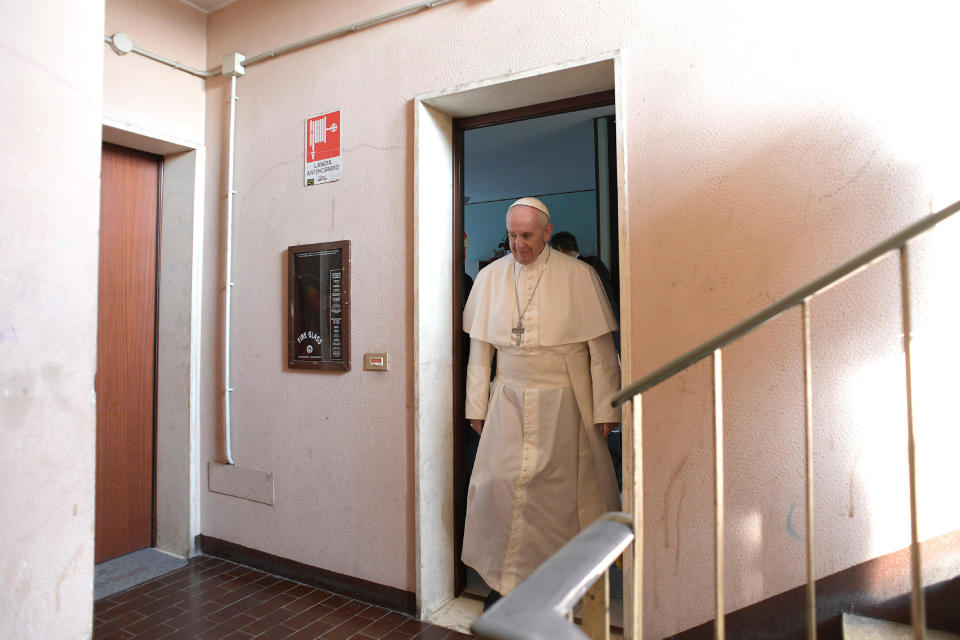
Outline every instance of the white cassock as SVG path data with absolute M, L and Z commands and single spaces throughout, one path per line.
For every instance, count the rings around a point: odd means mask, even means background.
M 462 558 L 493 589 L 505 595 L 551 555 L 604 512 L 620 509 L 617 483 L 609 453 L 597 423 L 620 421 L 620 410 L 611 407 L 608 400 L 621 384 L 619 364 L 611 334 L 618 327 L 597 275 L 588 264 L 547 247 L 530 266 L 519 265 L 510 253 L 479 272 L 464 311 L 464 330 L 472 336 L 467 376 L 466 419 L 485 419 L 474 469 L 470 480 Z M 512 331 L 529 299 L 523 318 L 524 329 L 519 346 Z M 497 354 L 496 379 L 490 384 L 491 360 L 495 349 Z

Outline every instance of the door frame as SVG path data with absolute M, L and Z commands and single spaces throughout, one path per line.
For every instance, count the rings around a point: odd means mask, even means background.
M 454 242 L 454 119 L 482 115 L 611 90 L 616 93 L 618 214 L 620 233 L 621 278 L 625 275 L 629 251 L 626 173 L 624 146 L 626 123 L 622 65 L 619 50 L 596 56 L 461 85 L 416 97 L 413 104 L 414 126 L 414 397 L 416 593 L 418 613 L 423 619 L 454 598 L 455 568 L 453 443 L 454 423 L 454 343 L 460 336 L 454 332 L 453 314 L 436 311 L 453 309 L 453 291 L 450 284 L 455 272 L 454 256 L 463 249 Z M 622 331 L 623 377 L 630 380 L 629 331 Z M 629 327 L 629 291 L 621 280 L 621 326 Z M 625 456 L 624 479 L 625 489 L 631 472 Z
M 202 487 L 199 466 L 200 311 L 204 213 L 205 148 L 202 144 L 132 127 L 126 124 L 104 119 L 102 138 L 105 142 L 160 155 L 164 162 L 158 213 L 158 289 L 156 317 L 155 472 L 154 510 L 155 514 L 154 547 L 179 556 L 189 557 L 198 552 L 195 540 L 200 531 L 200 499 Z
M 615 91 L 609 90 L 486 114 L 453 119 L 454 134 L 453 141 L 453 263 L 452 286 L 454 304 L 452 306 L 452 327 L 462 326 L 462 305 L 457 302 L 463 299 L 465 251 L 462 243 L 456 240 L 464 237 L 464 208 L 463 193 L 465 176 L 463 164 L 464 136 L 466 131 L 594 108 L 615 105 Z M 455 594 L 461 593 L 465 585 L 465 565 L 458 559 L 462 550 L 463 524 L 466 506 L 463 467 L 463 451 L 464 429 L 456 426 L 463 424 L 465 400 L 464 360 L 469 354 L 464 354 L 460 332 L 453 329 L 453 425 L 454 529 Z M 610 215 L 609 211 L 600 212 L 600 199 L 597 195 L 597 233 L 598 247 L 600 240 L 600 217 Z M 594 126 L 594 153 L 596 156 L 596 134 Z M 594 174 L 599 177 L 599 162 Z M 599 182 L 596 189 L 599 195 Z

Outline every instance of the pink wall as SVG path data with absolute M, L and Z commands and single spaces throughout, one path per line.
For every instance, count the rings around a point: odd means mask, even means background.
M 103 2 L 75 4 L 43 0 L 31 3 L 6 3 L 0 10 L 2 29 L 0 89 L 1 96 L 0 161 L 0 483 L 4 491 L 0 502 L 0 583 L 0 638 L 79 638 L 91 635 L 94 531 L 95 399 L 100 142 Z
M 314 565 L 407 590 L 414 590 L 412 441 L 412 98 L 420 93 L 619 49 L 623 63 L 628 196 L 633 374 L 640 375 L 742 319 L 923 215 L 956 200 L 960 129 L 948 106 L 956 103 L 957 62 L 945 45 L 955 9 L 924 3 L 906 16 L 865 3 L 807 5 L 791 14 L 766 3 L 673 3 L 463 0 L 254 66 L 239 82 L 233 293 L 233 445 L 237 465 L 274 473 L 275 507 L 206 492 L 203 505 L 203 533 Z M 906 545 L 902 417 L 895 266 L 887 261 L 814 302 L 819 575 Z M 793 313 L 727 350 L 728 605 L 733 609 L 797 585 L 803 580 L 802 405 L 797 314 Z M 653 638 L 668 635 L 711 618 L 709 371 L 702 365 L 651 394 L 645 406 L 646 629 Z M 292 372 L 285 368 L 285 247 L 340 238 L 353 241 L 353 370 L 345 375 Z M 251 55 L 407 4 L 399 1 L 269 3 L 240 0 L 208 17 L 207 59 L 234 51 Z M 223 158 L 227 81 L 207 82 L 206 121 L 208 164 L 204 328 L 204 459 L 222 459 L 218 440 L 222 383 L 219 371 L 223 264 Z M 955 222 L 915 258 L 926 349 L 922 377 L 957 382 L 935 364 L 960 351 L 943 320 L 958 314 L 940 275 L 958 270 L 934 245 L 948 245 Z M 303 118 L 336 108 L 343 109 L 344 178 L 333 185 L 302 187 Z M 933 488 L 940 482 L 956 483 L 949 466 L 926 472 L 922 534 L 925 538 L 960 526 L 957 516 L 936 519 L 944 500 Z M 932 461 L 950 444 L 939 404 L 924 395 L 922 457 Z M 390 351 L 392 370 L 386 375 L 361 371 L 360 356 L 366 351 Z
M 104 103 L 103 116 L 106 123 L 149 136 L 183 143 L 189 146 L 203 145 L 204 80 L 132 53 L 118 57 L 106 42 L 104 47 Z M 158 0 L 147 2 L 132 0 L 108 0 L 102 36 L 121 32 L 129 35 L 135 46 L 196 69 L 206 70 L 206 14 L 177 0 Z M 212 63 L 219 67 L 220 61 L 218 56 Z
M 642 374 L 957 196 L 956 58 L 946 44 L 958 9 L 931 2 L 913 6 L 908 16 L 864 3 L 806 5 L 792 14 L 756 1 L 739 5 L 463 0 L 251 68 L 240 84 L 234 278 L 234 448 L 238 464 L 274 473 L 277 504 L 272 507 L 205 492 L 202 532 L 293 559 L 404 589 L 414 589 L 412 383 L 412 97 L 425 92 L 619 49 L 623 65 L 629 226 L 632 368 Z M 89 630 L 92 569 L 95 320 L 100 118 L 147 135 L 209 145 L 204 277 L 203 460 L 219 459 L 221 228 L 224 80 L 202 81 L 132 56 L 119 59 L 101 41 L 105 32 L 127 31 L 137 45 L 202 68 L 234 49 L 249 55 L 404 5 L 397 1 L 265 3 L 241 0 L 208 17 L 179 2 L 141 3 L 112 0 L 105 20 L 100 6 L 73 12 L 44 4 L 4 9 L 4 114 L 19 125 L 4 130 L 4 210 L 32 212 L 3 218 L 0 329 L 4 387 L 0 407 L 8 442 L 0 449 L 7 488 L 4 570 L 3 636 L 75 636 Z M 906 544 L 901 378 L 896 265 L 888 259 L 814 302 L 819 574 L 826 574 Z M 729 538 L 728 606 L 738 607 L 801 583 L 802 526 L 798 323 L 795 313 L 765 327 L 725 353 Z M 710 619 L 709 385 L 703 364 L 651 394 L 645 403 L 646 632 L 653 638 Z M 956 486 L 956 424 L 950 400 L 958 385 L 955 289 L 957 221 L 919 243 L 913 256 L 916 324 L 921 538 L 958 528 L 955 501 L 940 488 Z M 291 244 L 348 238 L 354 243 L 354 371 L 343 375 L 294 374 L 284 369 L 284 248 Z M 302 188 L 302 119 L 333 107 L 344 110 L 344 180 L 332 185 Z M 363 373 L 358 362 L 363 351 L 390 351 L 391 373 Z M 50 185 L 49 157 L 65 154 L 76 161 Z M 71 350 L 48 338 L 65 330 L 51 321 L 70 316 Z
M 234 233 L 234 339 L 233 362 L 234 445 L 237 464 L 274 472 L 278 506 L 271 508 L 208 492 L 204 506 L 204 533 L 311 564 L 412 591 L 416 588 L 413 559 L 412 304 L 412 97 L 419 93 L 552 60 L 552 42 L 527 50 L 507 49 L 490 40 L 469 55 L 470 65 L 446 65 L 437 60 L 437 50 L 457 55 L 478 45 L 464 36 L 465 32 L 489 33 L 493 25 L 522 20 L 527 9 L 503 4 L 494 22 L 489 3 L 456 3 L 253 67 L 239 83 L 237 169 L 237 222 Z M 293 373 L 284 368 L 285 305 L 284 250 L 289 245 L 348 238 L 353 242 L 353 371 L 344 375 Z M 369 2 L 333 6 L 314 2 L 291 3 L 280 10 L 266 4 L 237 2 L 209 16 L 209 59 L 235 49 L 249 55 L 406 5 L 399 2 Z M 303 119 L 336 107 L 343 110 L 344 179 L 336 184 L 303 188 Z M 576 16 L 552 16 L 569 43 L 560 60 L 615 46 L 613 13 L 601 9 L 606 35 L 589 45 L 575 38 L 575 21 L 588 18 L 596 7 L 583 7 Z M 220 79 L 209 84 L 207 120 L 211 157 L 220 157 L 227 82 Z M 368 351 L 390 351 L 391 371 L 385 374 L 362 372 L 360 355 Z M 208 300 L 208 358 L 218 355 L 220 301 Z M 208 207 L 219 207 L 223 179 L 211 165 Z M 219 371 L 207 369 L 211 400 L 219 402 Z M 222 242 L 221 227 L 211 215 L 207 247 Z M 207 432 L 208 458 L 217 458 L 215 429 Z M 211 425 L 221 420 L 215 404 L 206 405 Z M 209 255 L 209 274 L 217 273 L 222 259 Z M 221 290 L 220 281 L 210 278 L 206 290 Z
M 862 4 L 844 8 L 807 6 L 791 15 L 757 2 L 730 9 L 695 3 L 666 13 L 640 12 L 646 28 L 627 50 L 631 118 L 629 122 L 633 369 L 639 376 L 727 328 L 919 218 L 958 199 L 960 190 L 944 178 L 957 174 L 960 129 L 947 112 L 958 91 L 945 80 L 956 72 L 955 61 L 935 44 L 950 18 L 925 4 L 909 17 Z M 813 301 L 817 576 L 904 547 L 909 542 L 902 353 L 896 257 L 879 264 Z M 728 536 L 727 605 L 732 610 L 800 584 L 804 575 L 803 418 L 799 311 L 794 311 L 725 351 L 725 402 Z M 711 618 L 712 524 L 709 362 L 652 392 L 645 402 L 646 627 L 655 638 Z M 958 319 L 958 307 L 946 284 L 959 265 L 943 249 L 958 234 L 956 221 L 924 243 L 914 259 L 915 312 L 926 318 L 923 332 L 917 331 L 917 376 L 929 382 L 946 378 L 957 384 L 957 374 L 945 364 L 960 351 L 942 319 Z M 960 527 L 960 520 L 942 488 L 956 485 L 957 473 L 939 452 L 956 447 L 956 421 L 947 403 L 927 386 L 918 415 L 919 455 L 927 475 L 920 518 L 922 539 Z

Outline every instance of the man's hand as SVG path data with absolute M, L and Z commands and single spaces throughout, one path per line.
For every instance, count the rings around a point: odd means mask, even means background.
M 472 429 L 479 435 L 481 435 L 483 430 L 484 420 L 476 419 L 470 419 L 469 422 Z
M 606 438 L 611 432 L 615 430 L 619 423 L 598 423 L 594 426 L 598 427 L 601 432 L 603 437 Z

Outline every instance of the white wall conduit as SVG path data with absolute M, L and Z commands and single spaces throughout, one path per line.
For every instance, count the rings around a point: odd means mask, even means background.
M 230 382 L 230 360 L 231 294 L 233 285 L 232 276 L 232 247 L 233 207 L 236 194 L 234 187 L 234 155 L 237 91 L 237 76 L 242 74 L 242 70 L 231 73 L 231 89 L 229 111 L 228 155 L 226 207 L 226 235 L 225 280 L 224 303 L 225 308 L 224 321 L 224 409 L 225 455 L 227 464 L 233 465 L 231 427 L 231 405 L 230 400 L 233 389 Z
M 220 74 L 220 70 L 212 71 L 204 71 L 193 68 L 170 59 L 140 48 L 133 45 L 131 38 L 126 33 L 118 32 L 110 36 L 105 36 L 104 39 L 118 55 L 124 55 L 131 52 L 198 77 L 205 78 L 212 77 Z
M 304 48 L 359 31 L 363 29 L 381 24 L 454 1 L 455 0 L 430 0 L 422 2 L 326 32 L 247 58 L 243 67 L 247 67 Z M 172 67 L 198 77 L 207 78 L 226 73 L 222 67 L 205 71 L 194 68 L 135 46 L 126 34 L 119 32 L 103 38 L 119 56 L 131 52 Z
M 428 0 L 323 33 L 247 58 L 238 53 L 225 54 L 221 67 L 205 71 L 190 67 L 181 63 L 135 46 L 127 34 L 120 32 L 103 38 L 118 55 L 134 53 L 192 75 L 205 79 L 221 75 L 231 75 L 231 92 L 229 110 L 229 127 L 226 208 L 226 245 L 225 268 L 223 369 L 224 373 L 224 422 L 225 458 L 227 464 L 234 465 L 232 450 L 230 395 L 233 391 L 230 381 L 230 339 L 232 271 L 232 237 L 234 198 L 236 194 L 234 183 L 234 155 L 237 90 L 237 77 L 243 75 L 246 67 L 320 43 L 448 3 L 455 0 Z

